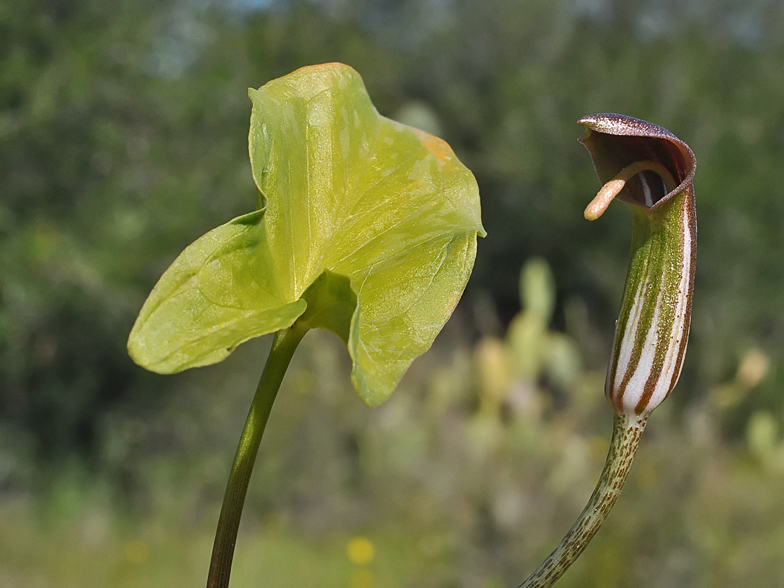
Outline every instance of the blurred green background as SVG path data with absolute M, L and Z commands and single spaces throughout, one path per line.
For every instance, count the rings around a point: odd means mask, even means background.
M 588 498 L 603 463 L 612 418 L 602 394 L 603 376 L 626 270 L 631 230 L 629 210 L 615 204 L 599 222 L 584 222 L 581 211 L 599 187 L 588 155 L 578 143 L 577 117 L 594 112 L 618 111 L 663 125 L 688 142 L 698 157 L 696 187 L 700 237 L 691 346 L 675 394 L 653 415 L 627 488 L 603 529 L 559 587 L 720 587 L 784 585 L 784 394 L 784 7 L 773 0 L 225 0 L 4 0 L 0 5 L 0 587 L 202 586 L 226 477 L 269 340 L 249 342 L 222 364 L 168 377 L 147 373 L 127 359 L 125 341 L 136 314 L 160 274 L 185 246 L 205 231 L 255 207 L 255 194 L 247 157 L 248 89 L 307 64 L 341 60 L 359 70 L 380 113 L 443 135 L 479 180 L 487 238 L 480 241 L 475 271 L 459 308 L 431 351 L 415 363 L 390 401 L 378 410 L 365 408 L 350 388 L 348 356 L 335 336 L 310 332 L 297 353 L 262 444 L 239 538 L 233 586 L 492 588 L 517 585 L 562 537 Z

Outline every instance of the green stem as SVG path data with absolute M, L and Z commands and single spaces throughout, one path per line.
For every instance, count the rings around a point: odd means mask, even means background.
M 621 492 L 629 472 L 647 421 L 647 415 L 639 417 L 635 416 L 616 415 L 614 422 L 612 440 L 603 471 L 595 489 L 586 506 L 572 527 L 556 548 L 539 567 L 518 588 L 547 588 L 553 585 L 568 568 L 579 556 L 602 525 Z
M 295 349 L 308 329 L 302 325 L 296 324 L 290 328 L 278 331 L 275 335 L 271 349 L 257 388 L 239 443 L 229 478 L 219 518 L 208 576 L 207 588 L 228 588 L 234 551 L 240 520 L 250 478 L 262 436 L 274 401 Z

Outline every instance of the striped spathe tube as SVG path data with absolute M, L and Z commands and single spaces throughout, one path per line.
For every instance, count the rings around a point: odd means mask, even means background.
M 683 362 L 690 327 L 696 251 L 696 221 L 693 183 L 696 161 L 690 148 L 666 129 L 642 120 L 618 114 L 594 114 L 579 119 L 586 130 L 581 142 L 589 151 L 603 186 L 585 210 L 585 219 L 594 220 L 601 216 L 614 199 L 630 204 L 633 212 L 633 234 L 631 258 L 606 381 L 605 391 L 615 414 L 609 451 L 598 483 L 581 514 L 559 544 L 519 588 L 550 588 L 579 556 L 597 532 L 618 498 L 628 476 L 650 412 L 666 398 L 677 383 Z
M 666 129 L 648 122 L 619 114 L 593 114 L 577 121 L 587 128 L 581 142 L 591 154 L 597 174 L 604 185 L 585 211 L 586 218 L 592 221 L 601 215 L 614 198 L 631 204 L 633 215 L 633 233 L 631 257 L 605 388 L 608 399 L 617 414 L 641 416 L 647 415 L 669 395 L 679 378 L 687 344 L 691 314 L 696 252 L 696 222 L 693 180 L 696 164 L 695 156 L 687 145 Z

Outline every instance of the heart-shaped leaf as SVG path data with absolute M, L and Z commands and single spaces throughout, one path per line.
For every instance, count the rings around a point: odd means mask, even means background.
M 443 140 L 382 117 L 376 112 L 356 71 L 342 64 L 326 64 L 303 68 L 249 92 L 253 105 L 249 143 L 253 175 L 266 207 L 214 229 L 189 246 L 164 274 L 143 307 L 129 339 L 129 351 L 137 364 L 166 374 L 221 361 L 242 341 L 291 326 L 295 321 L 332 330 L 345 341 L 353 361 L 352 381 L 361 397 L 369 406 L 383 403 L 415 357 L 427 350 L 459 300 L 474 263 L 477 234 L 483 234 L 476 180 Z

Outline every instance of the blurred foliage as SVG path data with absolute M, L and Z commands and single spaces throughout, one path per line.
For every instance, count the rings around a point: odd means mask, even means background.
M 328 335 L 312 332 L 280 399 L 260 459 L 238 557 L 237 582 L 253 583 L 264 573 L 281 574 L 268 585 L 306 584 L 315 569 L 326 585 L 493 586 L 518 582 L 559 539 L 586 500 L 601 466 L 610 417 L 600 389 L 626 268 L 632 222 L 622 207 L 612 207 L 598 223 L 585 223 L 581 211 L 599 187 L 587 155 L 576 142 L 579 115 L 613 110 L 662 124 L 690 144 L 698 159 L 696 187 L 700 234 L 692 336 L 681 384 L 651 422 L 631 483 L 608 523 L 562 586 L 695 586 L 780 585 L 784 532 L 780 486 L 784 472 L 784 304 L 784 76 L 784 10 L 769 0 L 678 2 L 646 0 L 210 1 L 7 0 L 0 8 L 0 585 L 100 586 L 202 581 L 229 461 L 264 355 L 264 342 L 251 346 L 225 365 L 163 379 L 135 368 L 125 354 L 125 339 L 145 296 L 175 255 L 206 230 L 252 209 L 256 200 L 245 146 L 250 109 L 246 90 L 307 64 L 337 60 L 359 70 L 380 113 L 440 131 L 479 180 L 487 238 L 480 243 L 476 268 L 462 305 L 431 353 L 416 363 L 388 405 L 370 412 L 350 393 L 346 358 Z M 348 561 L 345 545 L 358 533 L 374 543 L 377 558 L 361 566 Z M 527 264 L 523 301 L 519 296 L 519 267 L 533 256 L 541 260 Z
M 305 338 L 284 384 L 266 435 L 248 497 L 233 574 L 236 584 L 280 587 L 317 584 L 336 588 L 451 587 L 484 588 L 515 585 L 545 556 L 571 524 L 593 488 L 606 454 L 612 416 L 602 393 L 603 373 L 583 367 L 579 354 L 553 371 L 548 357 L 558 349 L 576 350 L 573 338 L 546 325 L 537 333 L 540 345 L 527 348 L 536 357 L 522 356 L 511 328 L 504 339 L 488 336 L 469 344 L 470 321 L 455 317 L 429 354 L 413 365 L 396 394 L 381 408 L 369 409 L 356 399 L 349 380 L 350 362 L 338 337 L 316 330 Z M 259 365 L 269 341 L 250 342 L 217 367 L 175 377 L 176 394 L 168 395 L 154 414 L 107 413 L 101 416 L 103 474 L 97 477 L 72 460 L 41 491 L 6 493 L 0 505 L 0 585 L 80 587 L 193 585 L 203 582 L 225 478 Z M 721 412 L 729 407 L 726 400 L 691 405 L 683 427 L 664 404 L 653 418 L 623 497 L 586 553 L 561 580 L 562 586 L 695 586 L 780 585 L 782 579 L 784 451 L 775 415 L 760 410 L 749 419 L 747 435 L 736 447 L 722 442 Z M 547 264 L 534 258 L 523 269 L 524 308 L 512 323 L 539 322 L 555 296 Z M 751 386 L 766 371 L 760 356 L 745 359 L 729 387 Z M 741 397 L 735 392 L 715 395 L 719 398 Z

